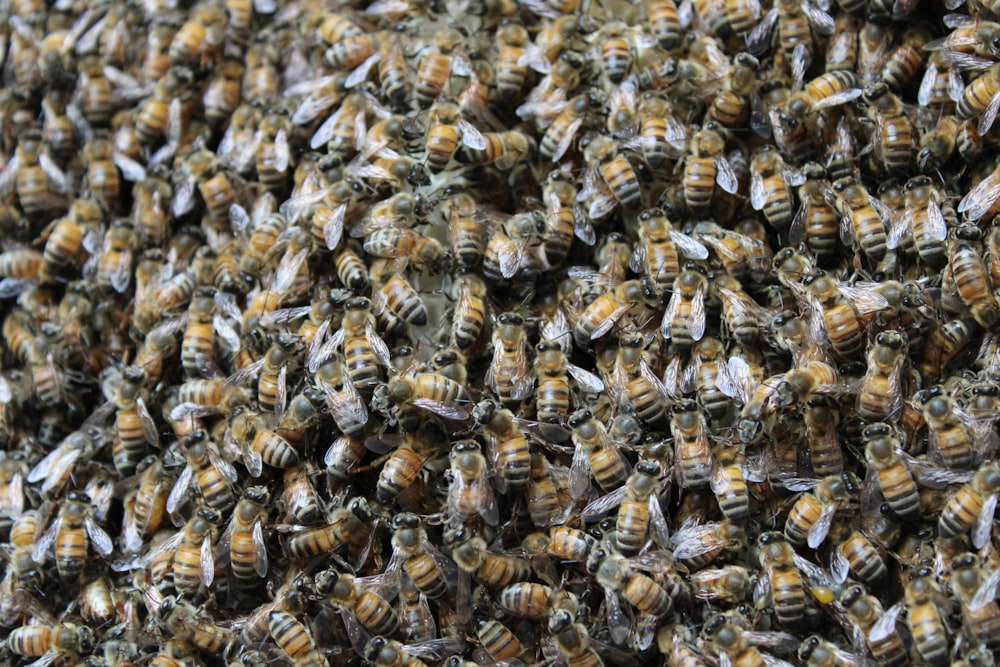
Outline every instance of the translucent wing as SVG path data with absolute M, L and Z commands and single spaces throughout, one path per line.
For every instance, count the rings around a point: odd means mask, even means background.
M 829 533 L 836 511 L 836 506 L 832 503 L 828 503 L 824 507 L 818 520 L 810 527 L 807 537 L 807 543 L 810 548 L 817 549 L 823 542 Z
M 109 555 L 113 549 L 113 544 L 111 539 L 107 533 L 99 526 L 96 523 L 92 517 L 86 516 L 84 522 L 85 528 L 88 536 L 95 551 L 102 555 Z

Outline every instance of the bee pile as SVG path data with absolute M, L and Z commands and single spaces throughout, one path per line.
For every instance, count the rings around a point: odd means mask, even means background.
M 1000 134 L 1000 2 L 847 0 L 822 8 L 804 1 L 708 0 L 376 0 L 371 3 L 227 0 L 180 7 L 168 0 L 82 2 L 18 0 L 0 5 L 3 70 L 0 110 L 0 291 L 3 340 L 0 407 L 1 664 L 298 665 L 632 664 L 993 665 L 1000 646 L 1000 553 L 992 522 L 1000 491 L 997 420 L 1000 416 Z

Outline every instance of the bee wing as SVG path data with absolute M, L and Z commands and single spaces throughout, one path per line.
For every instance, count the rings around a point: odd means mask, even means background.
M 957 209 L 959 213 L 965 213 L 970 220 L 978 220 L 985 215 L 1000 197 L 1000 169 L 995 169 L 989 176 L 981 181 L 971 190 L 965 196 L 961 201 Z
M 203 541 L 200 548 L 200 577 L 203 584 L 209 589 L 214 581 L 215 571 L 215 564 L 211 538 L 207 535 Z
M 38 154 L 39 164 L 43 171 L 52 182 L 54 190 L 60 194 L 65 194 L 73 191 L 73 182 L 69 177 L 52 159 L 47 153 L 43 152 Z
M 6 197 L 12 193 L 16 182 L 16 178 L 20 168 L 21 158 L 16 152 L 6 163 L 2 171 L 0 171 L 0 195 Z
M 49 549 L 54 543 L 61 525 L 61 519 L 57 517 L 48 528 L 35 543 L 32 550 L 32 560 L 40 565 L 44 564 L 47 553 Z
M 329 250 L 334 250 L 339 244 L 343 234 L 343 226 L 347 210 L 347 203 L 342 203 L 333 210 L 323 227 L 323 232 L 324 240 Z
M 873 625 L 869 634 L 869 641 L 874 642 L 878 642 L 883 640 L 896 631 L 896 622 L 899 615 L 905 608 L 905 603 L 899 602 L 890 607 L 880 619 Z
M 190 465 L 186 465 L 174 485 L 168 497 L 166 505 L 166 509 L 169 514 L 175 514 L 177 510 L 187 502 L 189 490 L 193 477 L 193 469 Z
M 377 333 L 373 322 L 370 319 L 366 326 L 366 336 L 376 356 L 383 365 L 388 366 L 390 362 L 390 353 L 388 347 L 384 341 Z
M 745 360 L 740 357 L 734 356 L 729 358 L 725 364 L 719 364 L 719 373 L 716 378 L 716 386 L 722 393 L 731 398 L 737 398 L 743 405 L 749 401 L 751 386 L 751 369 Z
M 772 594 L 771 583 L 771 572 L 769 567 L 763 567 L 760 571 L 752 592 L 752 599 L 756 607 L 760 609 L 771 606 L 771 598 Z
M 604 319 L 591 335 L 591 339 L 596 340 L 602 337 L 611 331 L 624 314 L 631 308 L 631 304 L 625 304 L 614 310 L 606 319 Z
M 574 232 L 577 237 L 586 244 L 592 246 L 596 243 L 596 234 L 592 223 L 580 205 L 573 205 L 574 223 Z
M 569 486 L 569 491 L 572 498 L 579 500 L 585 498 L 590 488 L 590 467 L 589 458 L 583 446 L 576 445 L 570 467 Z
M 767 191 L 765 185 L 765 180 L 760 171 L 755 170 L 751 172 L 750 185 L 750 199 L 753 209 L 758 211 L 762 210 L 767 202 Z
M 616 591 L 609 588 L 605 587 L 605 592 L 607 624 L 611 639 L 615 644 L 622 645 L 627 640 L 631 625 L 628 618 L 622 610 L 620 600 Z
M 705 289 L 699 288 L 692 299 L 689 324 L 693 341 L 699 341 L 703 338 L 706 328 L 705 295 Z
M 461 133 L 461 140 L 464 145 L 475 150 L 484 150 L 487 146 L 486 140 L 482 133 L 470 122 L 463 118 L 459 118 L 457 125 Z
M 585 522 L 590 522 L 599 519 L 612 509 L 620 505 L 624 500 L 626 493 L 626 486 L 621 486 L 613 491 L 594 500 L 583 509 L 581 516 Z
M 573 143 L 578 132 L 583 124 L 584 119 L 581 115 L 570 123 L 557 145 L 556 150 L 553 152 L 552 159 L 553 164 L 559 162 Z
M 263 470 L 262 459 L 261 455 L 251 447 L 249 443 L 239 443 L 234 440 L 233 442 L 237 445 L 242 453 L 243 458 L 243 462 L 249 473 L 253 477 L 258 479 L 261 475 Z
M 468 409 L 457 404 L 441 402 L 425 398 L 419 397 L 414 399 L 410 402 L 416 406 L 434 413 L 442 417 L 458 421 L 462 421 L 468 419 L 471 415 Z
M 661 332 L 664 338 L 669 340 L 672 336 L 672 325 L 677 317 L 680 306 L 683 300 L 679 292 L 675 291 L 671 296 L 661 324 Z
M 254 568 L 259 577 L 266 578 L 269 567 L 266 545 L 263 533 L 262 521 L 258 518 L 255 522 L 251 533 L 254 550 Z
M 726 192 L 730 194 L 734 194 L 738 191 L 739 183 L 736 174 L 727 158 L 721 155 L 715 158 L 716 172 L 716 183 Z
M 110 554 L 113 549 L 113 544 L 111 539 L 107 533 L 94 521 L 93 517 L 87 515 L 84 520 L 85 529 L 88 536 L 95 551 L 101 555 L 105 556 Z
M 746 40 L 747 50 L 754 55 L 760 55 L 766 52 L 770 43 L 773 29 L 778 17 L 778 9 L 774 6 L 746 36 Z
M 963 97 L 965 87 L 961 74 L 957 68 L 949 68 L 948 73 L 948 96 L 952 101 L 957 102 Z
M 671 240 L 681 251 L 685 256 L 691 259 L 702 260 L 707 259 L 709 255 L 708 250 L 703 244 L 694 238 L 682 232 L 671 230 Z
M 1000 109 L 1000 90 L 993 97 L 983 113 L 978 127 L 978 131 L 981 136 L 985 136 L 988 133 L 994 122 Z
M 878 291 L 879 283 L 862 283 L 864 282 L 853 285 L 840 285 L 840 292 L 849 300 L 856 311 L 862 315 L 880 311 L 889 308 L 889 303 L 885 297 Z
M 664 549 L 668 548 L 670 539 L 669 526 L 661 507 L 657 494 L 651 494 L 649 501 L 649 509 L 650 515 L 649 532 L 650 536 L 654 543 Z
M 836 505 L 829 503 L 824 507 L 818 520 L 810 527 L 807 537 L 807 543 L 810 548 L 816 549 L 821 545 L 828 535 L 836 512 Z
M 144 166 L 135 160 L 121 153 L 115 152 L 113 155 L 114 162 L 121 171 L 125 180 L 135 183 L 146 179 L 146 170 Z
M 831 574 L 835 582 L 842 584 L 846 581 L 850 573 L 850 564 L 838 546 L 831 550 L 830 561 L 830 566 Z
M 910 211 L 901 211 L 890 217 L 890 228 L 886 243 L 886 247 L 891 250 L 897 249 L 902 246 L 904 241 L 909 234 L 911 229 L 911 224 L 912 216 Z
M 597 375 L 573 364 L 567 364 L 567 369 L 569 373 L 577 382 L 581 390 L 590 393 L 598 393 L 604 391 L 604 383 Z
M 28 472 L 27 482 L 34 483 L 46 478 L 46 482 L 62 478 L 75 463 L 81 454 L 81 450 L 63 444 L 56 448 Z
M 925 72 L 918 90 L 918 103 L 922 106 L 928 106 L 932 98 L 938 73 L 937 65 L 932 59 L 926 66 Z
M 647 245 L 641 241 L 635 245 L 632 257 L 631 256 L 629 267 L 633 272 L 638 273 L 642 271 L 647 259 Z
M 993 518 L 997 505 L 999 494 L 990 494 L 986 500 L 980 513 L 977 518 L 973 528 L 972 537 L 972 544 L 977 550 L 989 543 L 990 539 L 993 522 Z
M 287 134 L 284 128 L 277 130 L 274 141 L 275 155 L 275 168 L 280 172 L 286 171 L 290 162 L 290 148 L 287 137 Z
M 971 610 L 980 610 L 988 604 L 995 601 L 998 589 L 1000 586 L 1000 567 L 993 570 L 980 586 L 973 597 L 970 603 Z
M 685 523 L 669 540 L 673 550 L 674 557 L 679 560 L 695 558 L 716 549 L 719 544 L 718 540 L 714 537 L 718 524 L 689 524 Z

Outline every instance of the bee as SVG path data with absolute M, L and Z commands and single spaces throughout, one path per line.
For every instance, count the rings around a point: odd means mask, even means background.
M 42 481 L 41 490 L 43 495 L 50 496 L 52 492 L 61 490 L 70 479 L 77 464 L 89 461 L 105 443 L 103 435 L 90 427 L 69 434 L 48 454 L 29 471 L 26 480 L 30 485 Z
M 508 312 L 500 315 L 497 319 L 497 325 L 493 332 L 493 357 L 486 375 L 486 386 L 493 390 L 502 404 L 512 406 L 529 396 L 533 388 L 533 381 L 528 367 L 527 348 L 527 337 L 522 316 L 516 313 Z
M 904 463 L 900 455 L 901 444 L 888 425 L 881 423 L 866 426 L 861 435 L 866 443 L 865 455 L 869 465 L 870 476 L 875 478 L 878 486 L 895 515 L 903 518 L 915 515 L 920 510 L 918 489 L 910 471 Z
M 21 516 L 25 509 L 25 483 L 29 470 L 27 463 L 23 455 L 17 452 L 10 452 L 0 459 L 0 532 L 7 534 L 11 524 Z
M 915 142 L 914 130 L 910 121 L 903 109 L 902 103 L 896 95 L 889 90 L 889 85 L 883 82 L 871 85 L 864 90 L 863 98 L 869 105 L 869 118 L 874 124 L 872 157 L 877 167 L 886 172 L 894 172 L 907 170 L 913 160 L 913 149 Z
M 664 211 L 656 208 L 644 211 L 639 217 L 639 241 L 629 264 L 633 271 L 644 273 L 661 294 L 671 290 L 675 279 L 681 270 L 680 253 L 691 259 L 698 260 L 708 259 L 708 251 L 702 243 L 691 237 L 673 229 Z
M 792 62 L 793 67 L 803 67 L 811 58 L 814 47 L 812 33 L 812 29 L 821 35 L 832 35 L 835 29 L 835 23 L 831 16 L 818 7 L 808 3 L 800 4 L 795 2 L 785 1 L 776 4 L 761 20 L 746 37 L 748 50 L 755 54 L 763 53 L 768 47 L 775 24 L 778 30 L 778 43 L 785 57 Z
M 199 431 L 189 437 L 185 447 L 187 462 L 167 500 L 167 511 L 172 514 L 187 500 L 186 495 L 193 484 L 207 506 L 217 511 L 225 511 L 231 508 L 235 502 L 234 494 L 231 485 L 237 481 L 237 475 L 235 469 L 219 455 L 215 445 L 205 431 Z
M 862 288 L 851 288 L 838 284 L 836 280 L 824 274 L 816 274 L 806 279 L 806 289 L 814 304 L 813 318 L 810 323 L 811 334 L 816 340 L 821 338 L 824 327 L 833 350 L 840 356 L 849 357 L 860 351 L 863 345 L 861 323 L 858 319 L 859 315 L 884 309 L 888 306 L 888 301 L 878 292 Z
M 268 570 L 268 560 L 263 525 L 268 513 L 267 506 L 271 496 L 265 487 L 250 487 L 244 491 L 243 496 L 234 509 L 230 523 L 220 540 L 219 552 L 228 557 L 228 561 L 235 579 L 245 586 L 252 586 L 258 579 L 266 577 Z
M 755 57 L 748 53 L 738 53 L 733 59 L 733 65 L 726 77 L 723 88 L 712 102 L 706 113 L 707 117 L 727 128 L 745 128 L 749 119 L 750 107 L 750 97 L 758 78 L 760 63 Z
M 665 340 L 669 339 L 679 347 L 689 348 L 703 338 L 706 326 L 705 299 L 709 284 L 706 276 L 695 268 L 685 268 L 675 281 L 674 288 L 661 324 L 661 332 Z
M 717 600 L 734 604 L 744 601 L 751 588 L 750 576 L 746 568 L 736 565 L 727 565 L 722 568 L 703 570 L 691 574 L 691 581 L 694 596 L 699 599 L 712 601 Z
M 819 548 L 828 535 L 837 511 L 845 509 L 851 500 L 850 487 L 845 478 L 845 474 L 828 476 L 817 483 L 809 493 L 802 494 L 791 508 L 784 529 L 785 538 L 791 543 L 800 545 L 804 543 L 813 549 Z
M 32 341 L 27 351 L 27 361 L 35 394 L 42 405 L 54 406 L 62 403 L 65 396 L 65 388 L 63 382 L 63 376 L 54 361 L 51 341 L 45 336 L 39 333 Z
M 937 584 L 930 568 L 922 567 L 911 573 L 904 587 L 904 597 L 906 604 L 909 624 L 913 634 L 915 646 L 920 655 L 930 664 L 941 664 L 947 653 L 949 639 L 940 605 L 945 599 Z
M 651 282 L 638 280 L 629 280 L 615 286 L 613 290 L 604 292 L 588 305 L 578 317 L 574 330 L 574 336 L 578 344 L 584 345 L 603 337 L 615 327 L 626 321 L 643 326 L 647 325 L 650 319 L 640 319 L 652 310 L 647 307 L 658 303 L 658 298 Z
M 961 97 L 957 102 L 956 113 L 960 120 L 970 120 L 979 117 L 979 122 L 977 128 L 979 134 L 984 135 L 989 131 L 995 121 L 998 109 L 996 99 L 1000 94 L 1000 64 L 995 64 L 965 87 Z
M 212 221 L 229 220 L 231 208 L 236 202 L 236 190 L 224 164 L 211 152 L 206 149 L 200 148 L 192 151 L 185 157 L 181 166 L 178 182 L 175 187 L 172 208 L 173 213 L 177 218 L 193 210 L 197 201 L 195 193 L 200 194 Z
M 419 590 L 430 599 L 438 599 L 453 589 L 457 581 L 457 570 L 454 562 L 439 552 L 428 540 L 426 530 L 416 515 L 405 513 L 394 516 L 392 523 L 394 533 L 392 537 L 393 557 L 389 567 L 401 567 Z
M 621 645 L 627 639 L 631 625 L 621 609 L 619 598 L 623 598 L 644 616 L 662 617 L 673 609 L 673 600 L 668 592 L 656 581 L 638 570 L 635 565 L 619 553 L 600 548 L 592 551 L 587 563 L 588 571 L 593 573 L 596 581 L 604 589 L 609 633 L 614 643 Z
M 449 458 L 451 464 L 450 471 L 451 482 L 448 495 L 449 526 L 454 529 L 479 515 L 488 525 L 496 525 L 498 518 L 498 506 L 489 481 L 488 466 L 479 446 L 475 441 L 459 441 L 453 445 Z
M 418 428 L 422 419 L 420 411 L 427 411 L 450 420 L 462 421 L 470 417 L 470 412 L 465 406 L 470 400 L 465 387 L 458 382 L 438 373 L 430 372 L 421 373 L 407 372 L 390 379 L 388 385 L 381 385 L 377 389 L 374 403 L 380 411 L 391 414 L 406 432 L 412 432 Z
M 191 17 L 177 32 L 170 43 L 168 54 L 172 63 L 179 65 L 204 68 L 207 64 L 215 60 L 218 48 L 224 41 L 224 32 L 229 19 L 223 9 L 210 6 L 197 9 Z
M 766 242 L 766 231 L 761 223 L 751 216 L 738 222 L 734 230 L 725 229 L 713 222 L 698 222 L 693 229 L 693 237 L 712 249 L 728 274 L 737 279 L 741 279 L 749 275 L 756 280 L 764 275 L 771 269 L 772 253 Z
M 933 387 L 924 398 L 921 408 L 928 427 L 929 446 L 933 455 L 949 468 L 970 469 L 973 465 L 977 450 L 970 427 L 963 419 L 964 413 L 960 413 L 956 402 L 952 397 Z
M 44 213 L 65 211 L 68 204 L 64 195 L 73 189 L 70 179 L 56 164 L 44 149 L 43 137 L 40 131 L 30 129 L 20 137 L 14 155 L 10 157 L 0 174 L 0 194 L 6 197 L 12 193 L 16 193 L 22 211 L 29 217 L 35 217 Z
M 571 148 L 579 130 L 589 123 L 596 102 L 590 94 L 580 94 L 568 102 L 547 127 L 539 143 L 539 154 L 541 158 L 557 163 L 567 152 Z
M 938 526 L 939 536 L 946 538 L 952 538 L 972 531 L 971 544 L 978 549 L 988 542 L 992 524 L 992 517 L 1000 488 L 1000 468 L 993 464 L 984 464 L 975 473 L 969 481 L 950 497 L 939 517 Z
M 166 513 L 166 503 L 168 494 L 174 482 L 172 471 L 165 468 L 161 459 L 154 456 L 148 456 L 140 462 L 136 468 L 138 478 L 136 490 L 125 501 L 125 516 L 123 530 L 123 543 L 128 550 L 137 551 L 142 545 L 144 538 L 152 535 L 158 530 Z
M 527 496 L 528 513 L 534 525 L 541 527 L 557 525 L 565 522 L 572 508 L 571 500 L 566 492 L 568 484 L 564 482 L 563 469 L 550 464 L 545 455 L 541 451 L 530 450 L 530 466 L 526 490 Z
M 622 486 L 584 508 L 584 516 L 598 516 L 620 502 L 615 528 L 614 540 L 619 552 L 628 557 L 637 555 L 646 545 L 649 539 L 663 548 L 668 544 L 668 529 L 658 498 L 661 487 L 661 465 L 653 460 L 641 459 Z M 564 557 L 573 555 L 567 552 Z
M 684 399 L 674 406 L 671 421 L 671 431 L 673 435 L 675 448 L 674 458 L 676 465 L 675 469 L 678 483 L 684 488 L 693 488 L 707 484 L 711 481 L 714 464 L 711 445 L 708 440 L 708 429 L 704 415 L 694 401 Z
M 583 409 L 572 414 L 569 420 L 575 450 L 570 472 L 570 493 L 575 498 L 583 498 L 590 488 L 590 479 L 592 474 L 599 487 L 608 493 L 623 485 L 627 480 L 631 470 L 619 447 L 611 439 L 604 424 L 593 416 L 589 410 Z
M 492 659 L 499 661 L 516 659 L 524 650 L 522 645 L 514 633 L 501 623 L 493 619 L 478 619 L 476 626 L 476 635 L 483 649 Z
M 732 664 L 761 666 L 775 663 L 778 659 L 762 652 L 758 646 L 765 646 L 769 644 L 780 645 L 787 642 L 790 636 L 783 633 L 764 633 L 745 630 L 737 619 L 735 623 L 727 614 L 719 614 L 707 621 L 702 633 L 710 639 L 713 650 L 719 654 L 721 663 L 724 660 Z
M 315 577 L 315 585 L 317 592 L 327 598 L 340 612 L 350 636 L 360 635 L 358 624 L 366 631 L 378 635 L 394 634 L 399 626 L 399 619 L 394 609 L 378 592 L 363 589 L 354 576 L 332 570 L 321 571 Z M 352 639 L 352 644 L 356 643 L 357 639 Z
M 530 582 L 517 582 L 504 587 L 500 592 L 497 598 L 498 605 L 508 613 L 516 617 L 537 620 L 547 618 L 551 606 L 551 602 L 555 595 L 555 591 L 548 585 Z
M 950 582 L 952 590 L 959 603 L 963 630 L 969 641 L 984 645 L 992 650 L 996 650 L 997 641 L 994 634 L 997 630 L 997 620 L 1000 616 L 1000 611 L 992 593 L 996 586 L 989 581 L 995 578 L 991 574 L 989 580 L 978 563 L 978 558 L 973 554 L 960 554 L 952 559 Z
M 306 561 L 317 556 L 340 550 L 346 546 L 352 550 L 360 548 L 368 539 L 370 535 L 365 522 L 371 518 L 364 501 L 360 499 L 353 499 L 344 506 L 337 507 L 331 512 L 326 524 L 321 526 L 294 530 L 283 546 L 285 554 L 296 561 Z
M 451 536 L 453 541 L 452 556 L 457 566 L 463 571 L 485 583 L 496 586 L 505 586 L 530 579 L 534 573 L 529 561 L 511 554 L 491 551 L 487 547 L 487 543 L 481 537 L 469 535 L 465 529 L 460 528 Z
M 448 219 L 448 240 L 452 255 L 461 268 L 475 268 L 482 262 L 486 247 L 488 235 L 487 227 L 482 224 L 482 210 L 474 197 L 467 192 L 459 191 L 448 197 L 443 209 Z
M 750 164 L 750 192 L 751 204 L 754 209 L 762 212 L 770 225 L 781 233 L 789 229 L 793 219 L 793 194 L 792 187 L 801 184 L 801 175 L 792 171 L 783 162 L 775 149 L 766 146 L 753 153 Z
M 539 421 L 546 422 L 562 422 L 571 410 L 568 377 L 572 376 L 583 393 L 600 393 L 604 388 L 603 382 L 594 374 L 568 362 L 565 354 L 557 344 L 544 341 L 536 346 L 535 372 L 538 378 L 538 386 L 536 392 L 536 414 Z
M 160 74 L 153 79 L 157 82 L 152 93 L 139 107 L 134 122 L 136 135 L 142 144 L 152 147 L 159 144 L 164 139 L 173 144 L 179 143 L 183 127 L 185 108 L 193 96 L 194 73 L 186 67 L 169 67 L 165 75 Z
M 691 138 L 690 153 L 685 162 L 683 181 L 685 199 L 691 212 L 697 215 L 705 212 L 708 208 L 717 184 L 724 191 L 730 194 L 736 193 L 738 189 L 738 180 L 723 151 L 725 141 L 721 127 L 710 121 Z
M 486 283 L 472 271 L 460 269 L 452 285 L 452 295 L 456 302 L 449 329 L 449 339 L 450 345 L 464 352 L 474 349 L 486 326 L 486 304 L 485 299 L 487 294 Z
M 625 410 L 633 414 L 640 420 L 656 428 L 666 427 L 669 422 L 668 409 L 669 391 L 650 368 L 649 352 L 645 350 L 645 339 L 639 335 L 629 334 L 621 337 L 616 355 L 611 382 L 608 386 L 617 403 Z
M 275 610 L 270 612 L 268 620 L 268 630 L 275 642 L 287 658 L 296 665 L 303 667 L 321 667 L 327 660 L 317 647 L 308 629 L 291 614 L 280 610 Z
M 649 16 L 650 31 L 656 39 L 661 48 L 667 51 L 673 50 L 681 39 L 681 22 L 679 17 L 677 4 L 672 0 L 649 0 L 646 4 L 647 11 Z
M 72 581 L 79 578 L 85 565 L 85 560 L 90 549 L 102 556 L 108 556 L 112 551 L 113 547 L 111 539 L 107 534 L 95 521 L 90 499 L 87 495 L 77 492 L 69 492 L 66 501 L 59 510 L 57 518 L 33 546 L 32 560 L 40 564 L 44 563 L 46 554 L 50 547 L 54 547 L 57 569 L 61 578 Z
M 865 641 L 874 658 L 882 664 L 900 667 L 908 663 L 909 657 L 895 626 L 904 605 L 899 603 L 886 612 L 876 597 L 866 594 L 862 586 L 851 586 L 841 594 L 839 603 L 846 611 L 846 616 L 859 634 L 863 634 Z
M 46 663 L 74 656 L 78 658 L 91 653 L 96 646 L 97 639 L 94 630 L 87 626 L 59 622 L 33 598 L 25 605 L 36 621 L 35 623 L 14 628 L 10 633 L 7 643 L 9 650 L 18 656 L 33 657 L 44 657 Z
M 586 627 L 583 623 L 576 623 L 572 614 L 565 610 L 553 610 L 547 621 L 549 631 L 561 656 L 570 665 L 577 667 L 594 667 L 603 664 L 603 660 L 590 645 L 590 637 Z
M 726 519 L 736 522 L 745 520 L 749 513 L 750 505 L 749 489 L 747 484 L 751 477 L 748 473 L 749 467 L 743 454 L 735 447 L 719 444 L 713 450 L 713 458 L 715 463 L 710 484 L 712 490 L 718 501 L 721 512 Z
M 617 150 L 613 140 L 604 136 L 593 136 L 582 139 L 580 145 L 584 152 L 584 161 L 587 166 L 583 186 L 577 197 L 578 201 L 583 203 L 590 218 L 596 220 L 606 217 L 620 203 L 627 208 L 634 209 L 640 206 L 641 202 L 638 176 L 628 159 Z
M 762 603 L 770 599 L 778 622 L 784 625 L 794 624 L 803 618 L 806 600 L 803 580 L 795 561 L 796 555 L 791 545 L 780 532 L 765 532 L 758 538 L 759 558 L 762 569 L 762 574 L 754 591 L 754 598 L 759 609 Z
M 116 468 L 122 475 L 130 475 L 134 473 L 136 465 L 144 456 L 147 443 L 155 445 L 159 443 L 158 430 L 140 394 L 147 377 L 144 368 L 137 366 L 128 366 L 123 371 L 122 379 L 114 399 L 116 411 L 115 418 L 116 429 L 118 438 L 113 444 L 112 458 Z
M 500 170 L 505 171 L 509 170 L 519 163 L 538 152 L 535 140 L 528 134 L 520 130 L 510 130 L 481 133 L 485 144 L 483 148 L 474 148 L 464 145 L 459 147 L 455 155 L 456 160 L 468 166 L 479 166 L 493 164 Z

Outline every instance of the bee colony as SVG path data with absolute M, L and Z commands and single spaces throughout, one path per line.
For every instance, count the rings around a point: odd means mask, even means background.
M 992 525 L 1000 489 L 997 421 L 1000 416 L 1000 134 L 1000 4 L 981 0 L 840 0 L 837 4 L 790 0 L 376 0 L 371 3 L 254 0 L 99 2 L 16 0 L 0 4 L 3 71 L 0 108 L 0 296 L 3 306 L 0 405 L 1 664 L 20 665 L 531 665 L 993 665 L 1000 646 L 1000 553 Z

